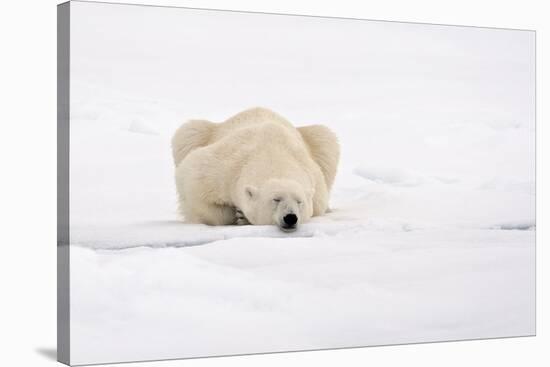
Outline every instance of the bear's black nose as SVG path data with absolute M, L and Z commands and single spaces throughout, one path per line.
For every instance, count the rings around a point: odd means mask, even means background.
M 283 217 L 283 221 L 284 221 L 286 225 L 290 226 L 294 226 L 297 222 L 298 219 L 296 215 L 294 214 L 288 214 Z

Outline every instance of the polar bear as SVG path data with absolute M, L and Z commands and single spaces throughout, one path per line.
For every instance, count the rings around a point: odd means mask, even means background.
M 179 210 L 187 222 L 214 225 L 247 224 L 262 225 L 275 224 L 283 231 L 288 232 L 296 230 L 299 224 L 306 222 L 312 217 L 324 214 L 328 210 L 329 194 L 336 174 L 340 151 L 338 142 L 334 133 L 323 125 L 313 125 L 296 128 L 284 118 L 271 110 L 258 107 L 241 112 L 222 123 L 215 123 L 203 120 L 193 120 L 183 124 L 175 133 L 172 140 L 172 151 L 175 164 L 176 185 L 179 199 Z

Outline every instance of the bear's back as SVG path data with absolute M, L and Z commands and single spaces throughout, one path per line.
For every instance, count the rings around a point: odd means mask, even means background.
M 242 135 L 244 129 L 251 131 L 255 129 L 264 130 L 260 128 L 270 128 L 262 125 L 268 124 L 274 128 L 274 125 L 285 129 L 292 134 L 296 134 L 297 132 L 294 126 L 281 116 L 274 112 L 268 109 L 260 107 L 249 109 L 235 115 L 228 119 L 224 122 L 217 124 L 210 140 L 210 144 L 214 143 L 222 139 L 235 135 L 235 136 Z

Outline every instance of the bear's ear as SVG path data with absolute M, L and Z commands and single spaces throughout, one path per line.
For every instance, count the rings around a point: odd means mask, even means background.
M 257 188 L 253 186 L 246 186 L 245 189 L 245 193 L 247 198 L 251 199 L 255 199 L 257 196 Z

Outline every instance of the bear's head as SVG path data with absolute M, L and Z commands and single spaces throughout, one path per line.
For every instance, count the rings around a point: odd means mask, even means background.
M 291 232 L 297 229 L 298 225 L 305 222 L 310 219 L 313 213 L 313 196 L 314 192 L 313 188 L 304 187 L 294 180 L 282 179 L 269 179 L 259 187 L 251 186 L 245 186 L 244 191 L 244 199 L 240 207 L 247 219 L 251 224 L 262 225 L 275 224 L 282 230 L 286 232 Z

